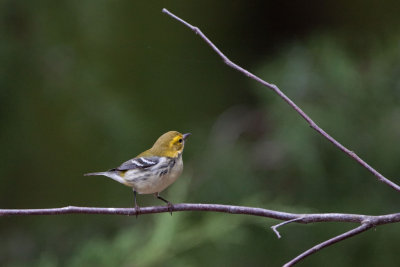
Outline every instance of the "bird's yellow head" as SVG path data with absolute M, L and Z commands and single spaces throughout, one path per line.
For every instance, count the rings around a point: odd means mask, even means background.
M 183 152 L 185 141 L 191 134 L 190 133 L 182 134 L 176 131 L 169 131 L 158 138 L 158 139 L 153 146 L 149 151 L 150 152 L 154 155 L 156 156 L 171 157 L 176 157 L 181 153 Z

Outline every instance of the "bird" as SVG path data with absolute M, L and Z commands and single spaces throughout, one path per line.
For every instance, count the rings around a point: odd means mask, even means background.
M 187 138 L 192 134 L 190 133 L 182 134 L 176 131 L 168 131 L 159 137 L 151 148 L 141 153 L 135 157 L 123 163 L 118 167 L 102 172 L 85 173 L 84 176 L 105 176 L 110 178 L 133 189 L 136 217 L 140 212 L 140 208 L 137 202 L 137 194 L 153 194 L 159 199 L 167 203 L 168 209 L 172 215 L 173 204 L 159 195 L 161 192 L 177 180 L 183 170 L 183 164 L 182 155 Z

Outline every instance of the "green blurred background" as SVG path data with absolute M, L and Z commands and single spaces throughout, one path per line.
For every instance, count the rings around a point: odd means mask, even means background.
M 399 194 L 384 184 L 316 133 L 285 103 L 269 90 L 223 64 L 220 58 L 195 34 L 160 11 L 164 7 L 199 27 L 232 60 L 268 81 L 276 84 L 325 130 L 399 185 L 400 131 L 400 10 L 398 1 L 145 1 L 4 1 L 0 4 L 0 208 L 45 208 L 66 206 L 133 207 L 133 195 L 130 189 L 104 177 L 82 177 L 83 173 L 111 168 L 147 149 L 159 135 L 169 130 L 194 133 L 186 145 L 184 174 L 163 195 L 173 202 L 213 203 L 254 206 L 291 212 L 334 212 L 376 214 L 399 212 Z M 276 220 L 256 217 L 198 212 L 187 212 L 133 217 L 97 215 L 78 215 L 0 218 L 0 266 L 278 266 L 317 243 L 352 228 L 352 224 L 326 223 L 307 225 L 292 224 L 281 228 L 282 239 L 278 239 L 269 228 Z M 386 225 L 330 247 L 305 260 L 300 266 L 398 266 L 399 225 Z M 145 195 L 138 198 L 142 206 L 163 204 L 152 196 Z

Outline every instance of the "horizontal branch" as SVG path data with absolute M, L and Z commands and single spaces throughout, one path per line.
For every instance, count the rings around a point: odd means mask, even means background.
M 304 214 L 290 213 L 266 209 L 243 206 L 238 206 L 215 204 L 202 204 L 182 203 L 173 205 L 173 212 L 192 211 L 203 211 L 250 215 L 264 217 L 286 221 L 293 220 L 297 223 L 334 222 L 343 222 L 362 223 L 367 221 L 375 225 L 377 225 L 400 222 L 400 213 L 375 216 L 371 215 L 350 214 L 340 213 L 328 213 Z M 68 207 L 41 209 L 0 209 L 0 216 L 17 216 L 40 215 L 52 215 L 75 214 L 92 214 L 115 215 L 129 215 L 127 216 L 169 212 L 168 206 L 159 206 L 141 207 L 139 212 L 134 208 L 115 208 L 93 207 L 88 207 L 66 206 Z
M 284 266 L 291 266 L 299 261 L 325 247 L 360 233 L 378 225 L 400 222 L 400 213 L 375 216 L 368 215 L 336 213 L 304 214 L 290 213 L 260 208 L 241 206 L 224 205 L 216 204 L 201 204 L 182 203 L 172 205 L 172 212 L 193 211 L 201 211 L 258 216 L 281 220 L 285 222 L 271 227 L 276 234 L 280 238 L 277 228 L 286 224 L 294 222 L 299 223 L 334 222 L 348 222 L 361 224 L 362 225 L 352 230 L 315 246 L 301 254 L 286 264 Z M 114 208 L 92 207 L 86 207 L 66 206 L 68 207 L 41 209 L 0 209 L 0 216 L 18 216 L 41 215 L 85 214 L 123 215 L 129 215 L 127 216 L 170 212 L 169 206 L 161 206 L 141 207 L 139 211 L 134 208 Z
M 234 69 L 240 72 L 248 77 L 269 88 L 273 90 L 277 94 L 299 114 L 309 125 L 312 128 L 357 162 L 377 177 L 379 181 L 383 182 L 397 191 L 400 192 L 400 186 L 385 177 L 371 166 L 363 160 L 355 153 L 344 146 L 326 132 L 321 128 L 299 107 L 287 96 L 275 85 L 267 82 L 252 73 L 241 67 L 233 62 L 220 51 L 202 32 L 199 28 L 194 26 L 180 18 L 164 8 L 162 11 L 164 13 L 188 27 L 203 39 L 223 60 L 225 64 Z

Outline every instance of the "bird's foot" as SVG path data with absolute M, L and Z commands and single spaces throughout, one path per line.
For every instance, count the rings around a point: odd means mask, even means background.
M 173 205 L 172 203 L 168 201 L 167 203 L 168 209 L 168 210 L 170 213 L 172 217 Z
M 138 218 L 138 214 L 139 216 L 141 212 L 140 211 L 140 207 L 137 205 L 135 205 L 135 211 L 136 219 Z

